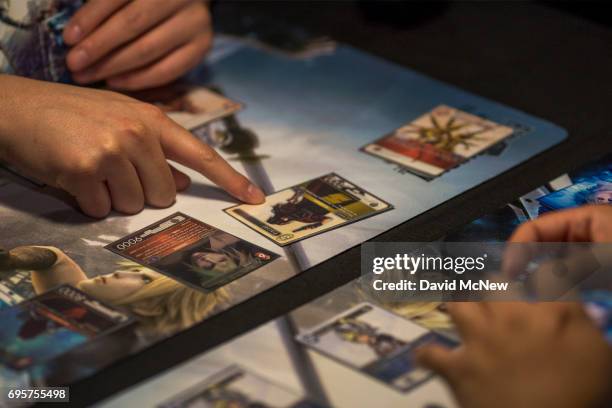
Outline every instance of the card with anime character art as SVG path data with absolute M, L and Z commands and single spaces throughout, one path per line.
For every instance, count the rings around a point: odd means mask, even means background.
M 69 285 L 63 285 L 16 306 L 4 309 L 0 313 L 0 319 L 3 329 L 0 334 L 0 362 L 16 370 L 23 370 L 49 361 L 87 342 L 132 323 L 134 319 L 129 315 L 97 300 Z
M 399 391 L 406 392 L 423 383 L 433 376 L 431 372 L 416 365 L 413 355 L 414 349 L 429 344 L 436 343 L 451 347 L 456 344 L 451 340 L 392 313 L 368 303 L 362 303 L 307 331 L 298 335 L 296 340 L 337 361 L 385 383 Z
M 208 291 L 212 291 L 277 259 L 278 255 L 241 239 L 182 213 L 176 213 L 110 244 L 106 248 L 133 261 L 171 277 L 197 289 Z
M 267 196 L 266 201 L 260 205 L 249 205 L 243 204 L 228 208 L 225 212 L 279 245 L 284 246 L 312 236 L 371 216 L 394 208 L 390 204 L 378 198 L 336 174 L 331 173 L 326 175 L 277 192 Z
M 466 162 L 473 157 L 505 139 L 513 133 L 513 129 L 445 105 L 440 105 L 429 112 L 360 149 L 364 152 L 397 164 L 425 179 L 430 180 L 439 176 L 449 170 Z
M 539 213 L 576 207 L 583 205 L 594 204 L 603 204 L 608 205 L 612 204 L 612 181 L 597 179 L 577 183 L 539 198 L 538 200 L 542 207 Z

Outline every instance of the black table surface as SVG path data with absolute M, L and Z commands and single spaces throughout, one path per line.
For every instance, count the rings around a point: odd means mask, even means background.
M 562 126 L 568 131 L 569 137 L 565 142 L 377 237 L 377 241 L 431 241 L 495 209 L 557 176 L 612 151 L 612 80 L 612 34 L 603 4 L 557 4 L 522 2 L 431 3 L 322 1 L 310 2 L 273 1 L 240 3 L 246 13 L 262 13 L 284 22 L 294 23 L 469 91 L 514 107 Z M 152 347 L 137 355 L 116 363 L 99 373 L 70 386 L 72 404 L 90 404 L 131 386 L 289 311 L 357 277 L 360 272 L 360 254 L 357 246 L 262 294 Z

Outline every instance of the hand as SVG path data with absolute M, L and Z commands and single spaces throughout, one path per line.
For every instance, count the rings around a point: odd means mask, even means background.
M 606 205 L 589 205 L 571 209 L 546 213 L 537 219 L 521 225 L 510 238 L 509 242 L 523 243 L 528 242 L 581 242 L 612 243 L 612 206 Z
M 169 83 L 185 73 L 198 64 L 213 42 L 210 16 L 206 2 L 198 0 L 89 0 L 74 15 L 64 29 L 64 40 L 72 48 L 67 56 L 67 66 L 72 71 L 74 80 L 81 85 L 103 80 L 112 88 L 130 90 L 149 88 Z
M 596 327 L 585 314 L 580 304 L 568 303 L 551 303 L 531 304 L 514 302 L 478 303 L 448 303 L 449 312 L 462 337 L 463 344 L 455 350 L 449 350 L 439 346 L 425 346 L 417 351 L 417 362 L 441 375 L 449 384 L 457 400 L 462 407 L 478 408 L 483 407 L 513 408 L 550 407 L 563 408 L 608 406 L 610 396 L 610 379 L 612 375 L 612 350 Z
M 588 205 L 571 209 L 547 213 L 536 219 L 521 225 L 508 240 L 503 259 L 502 269 L 505 275 L 514 277 L 523 272 L 530 261 L 536 258 L 542 251 L 533 245 L 524 245 L 533 242 L 579 242 L 612 243 L 612 206 L 606 205 Z M 581 272 L 591 272 L 587 268 L 583 268 Z M 610 261 L 601 261 L 608 266 Z M 575 279 L 575 283 L 580 281 Z
M 157 207 L 168 207 L 174 202 L 176 191 L 188 187 L 189 179 L 185 174 L 173 168 L 166 160 L 172 160 L 198 171 L 238 199 L 253 204 L 264 202 L 264 194 L 235 170 L 212 149 L 171 120 L 157 107 L 114 92 L 43 82 L 0 74 L 0 159 L 11 164 L 24 173 L 50 185 L 61 188 L 73 195 L 84 212 L 92 217 L 105 217 L 112 208 L 120 212 L 137 213 L 146 204 Z

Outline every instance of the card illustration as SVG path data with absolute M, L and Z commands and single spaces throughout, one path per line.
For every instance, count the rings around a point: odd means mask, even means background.
M 0 336 L 0 362 L 16 370 L 22 370 L 51 360 L 93 339 L 112 332 L 133 322 L 133 318 L 124 312 L 102 303 L 70 285 L 63 285 L 13 307 L 0 310 L 0 320 L 3 326 Z
M 512 134 L 513 129 L 445 105 L 440 105 L 428 113 L 397 129 L 391 133 L 365 146 L 361 150 L 366 153 L 400 165 L 416 175 L 429 180 L 437 177 L 449 170 L 466 162 L 471 158 L 496 144 Z
M 243 109 L 244 105 L 206 87 L 190 85 L 183 83 L 179 83 L 136 93 L 132 96 L 155 105 L 162 109 L 169 117 L 187 130 L 193 131 L 211 122 L 233 114 Z
M 182 213 L 176 213 L 106 246 L 109 250 L 195 288 L 206 291 L 212 291 L 266 264 L 278 258 L 277 254 L 257 246 Z
M 188 390 L 173 397 L 168 401 L 161 404 L 158 408 L 180 408 L 195 407 L 208 408 L 233 407 L 316 408 L 320 406 L 306 399 L 301 395 L 293 392 L 262 377 L 237 366 L 230 366 Z
M 263 205 L 238 205 L 224 210 L 225 212 L 279 245 L 284 246 L 323 232 L 366 218 L 393 208 L 390 204 L 374 196 L 338 175 L 332 173 L 280 191 L 267 196 Z
M 597 179 L 599 180 L 586 181 L 580 182 L 559 190 L 553 192 L 537 199 L 543 208 L 540 208 L 540 213 L 550 211 L 576 207 L 589 204 L 604 204 L 608 205 L 612 204 L 612 181 Z
M 413 358 L 413 350 L 426 344 L 437 343 L 452 347 L 455 343 L 443 336 L 368 303 L 362 303 L 344 312 L 324 323 L 296 337 L 298 341 L 333 359 L 360 371 L 383 382 L 401 392 L 407 392 L 426 381 L 433 376 L 431 372 L 416 365 Z

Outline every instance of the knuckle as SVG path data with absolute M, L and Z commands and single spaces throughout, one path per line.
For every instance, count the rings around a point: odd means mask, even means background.
M 113 140 L 108 140 L 110 141 L 106 141 L 100 145 L 99 152 L 98 154 L 100 159 L 105 160 L 113 160 L 117 159 L 121 157 L 123 153 L 121 146 L 117 142 Z
M 123 25 L 130 34 L 135 35 L 141 32 L 145 26 L 147 22 L 147 15 L 146 11 L 141 8 L 135 8 L 123 14 Z
M 60 178 L 68 180 L 73 179 L 90 179 L 94 177 L 98 174 L 99 170 L 99 164 L 92 156 L 87 158 L 83 158 L 69 162 L 64 163 L 60 171 L 62 177 Z
M 206 163 L 213 163 L 217 161 L 219 157 L 215 150 L 212 148 L 208 146 L 203 146 L 200 153 L 201 160 Z
M 153 104 L 145 103 L 141 104 L 142 111 L 146 117 L 156 121 L 163 121 L 167 119 L 167 117 L 163 110 L 159 107 Z
M 119 120 L 119 130 L 122 137 L 125 137 L 138 142 L 142 142 L 146 141 L 148 136 L 147 127 L 143 121 L 138 120 L 130 118 L 123 118 Z
M 135 60 L 142 61 L 149 61 L 150 49 L 155 49 L 158 45 L 147 39 L 143 39 L 141 43 L 135 44 L 133 48 L 129 50 L 131 55 Z

